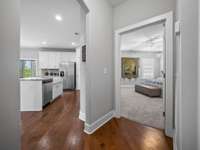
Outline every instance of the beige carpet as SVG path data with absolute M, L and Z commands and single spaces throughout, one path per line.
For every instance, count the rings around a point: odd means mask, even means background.
M 142 124 L 157 128 L 164 129 L 164 119 L 163 114 L 164 106 L 163 99 L 161 98 L 151 98 L 149 97 L 135 92 L 133 87 L 121 87 L 121 106 L 120 104 L 121 112 L 121 116 L 137 122 Z

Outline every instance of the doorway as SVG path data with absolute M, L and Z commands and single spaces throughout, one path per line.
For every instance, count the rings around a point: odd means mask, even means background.
M 155 128 L 164 129 L 164 114 L 165 96 L 164 98 L 165 84 L 164 72 L 165 62 L 164 56 L 165 50 L 165 41 L 164 37 L 165 33 L 165 25 L 162 21 L 161 23 L 154 24 L 122 34 L 121 39 L 120 53 L 121 61 L 121 78 L 120 85 L 121 91 L 120 106 L 121 108 L 120 115 L 131 120 L 138 122 L 145 125 L 150 126 Z
M 160 111 L 160 115 L 164 115 L 165 117 L 159 121 L 161 123 L 160 127 L 164 129 L 166 135 L 172 137 L 173 135 L 173 75 L 173 14 L 174 13 L 170 12 L 165 14 L 148 19 L 136 24 L 125 27 L 116 31 L 115 32 L 115 102 L 116 116 L 121 117 L 125 110 L 121 104 L 123 93 L 129 92 L 128 93 L 132 94 L 136 93 L 135 97 L 138 93 L 140 96 L 136 98 L 137 100 L 146 95 L 146 101 L 148 102 L 149 97 L 154 96 L 160 97 L 164 100 L 160 102 L 161 106 L 159 110 Z M 163 77 L 166 79 L 162 83 L 158 81 L 144 80 L 141 79 L 136 81 L 134 80 L 131 81 L 130 78 L 136 78 L 140 76 L 139 75 L 147 78 L 151 78 L 154 76 L 154 72 L 152 71 L 152 67 L 155 61 L 151 58 L 140 60 L 140 58 L 134 54 L 135 56 L 131 58 L 123 57 L 127 54 L 122 54 L 121 49 L 122 44 L 124 36 L 129 33 L 133 33 L 140 30 L 160 24 L 164 25 L 163 35 L 161 39 L 151 38 L 148 43 L 151 44 L 156 40 L 163 40 L 163 45 L 164 49 L 163 53 L 157 53 L 156 57 L 162 60 L 163 56 L 163 68 L 159 70 L 159 77 Z M 132 72 L 132 77 L 126 74 L 126 69 L 124 69 L 128 60 L 128 63 L 132 62 L 133 71 Z M 130 85 L 132 81 L 136 83 L 132 83 L 132 90 L 129 86 L 129 90 L 121 90 L 121 86 L 126 86 L 127 81 Z M 148 125 L 149 122 L 145 123 L 145 119 L 143 120 L 138 118 L 136 111 L 133 115 L 137 115 L 133 118 L 137 120 L 135 121 L 141 122 Z M 152 83 L 156 82 L 159 88 L 152 90 Z M 143 66 L 147 66 L 145 70 L 138 67 L 143 63 Z M 155 126 L 152 119 L 150 126 Z M 123 81 L 123 78 L 129 78 L 129 79 Z M 148 83 L 148 87 L 144 84 Z M 147 117 L 148 118 L 149 113 L 147 112 Z M 154 103 L 150 105 L 155 106 Z M 160 61 L 162 67 L 162 61 Z M 151 65 L 151 67 L 148 66 Z

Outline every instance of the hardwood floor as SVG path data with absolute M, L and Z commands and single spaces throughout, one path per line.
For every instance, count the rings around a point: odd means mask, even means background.
M 172 140 L 166 137 L 161 130 L 156 129 L 149 127 L 144 126 L 134 122 L 128 120 L 124 118 L 118 119 L 113 119 L 101 128 L 91 135 L 88 135 L 83 132 L 83 122 L 78 119 L 79 113 L 79 92 L 69 91 L 71 92 L 65 92 L 63 96 L 47 107 L 45 108 L 43 112 L 25 112 L 21 113 L 22 119 L 21 128 L 21 149 L 24 150 L 172 150 Z

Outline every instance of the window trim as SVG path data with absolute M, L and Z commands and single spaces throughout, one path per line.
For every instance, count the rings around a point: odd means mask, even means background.
M 38 60 L 37 59 L 31 59 L 31 58 L 21 58 L 19 59 L 19 63 L 20 63 L 20 61 L 35 61 L 35 66 L 37 67 L 35 68 L 35 76 L 37 76 L 38 75 Z M 19 75 L 20 76 L 20 78 L 24 78 Z M 20 74 L 20 70 L 19 70 L 19 74 Z M 19 68 L 20 69 L 20 68 Z

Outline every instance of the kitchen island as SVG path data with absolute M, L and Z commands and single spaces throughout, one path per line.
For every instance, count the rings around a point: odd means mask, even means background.
M 33 77 L 29 78 L 21 78 L 20 81 L 20 111 L 42 111 L 44 106 L 51 102 L 57 97 L 63 93 L 62 87 L 63 83 L 62 84 L 62 79 L 57 78 L 55 79 L 51 77 Z

